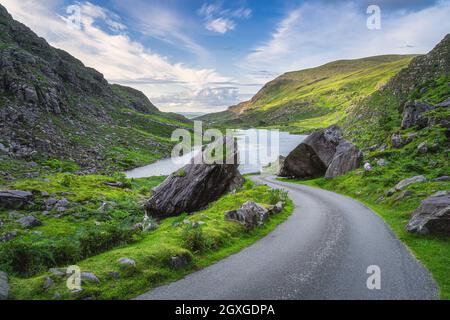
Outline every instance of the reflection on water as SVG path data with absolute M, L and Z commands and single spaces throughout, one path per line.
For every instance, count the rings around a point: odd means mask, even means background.
M 307 137 L 303 135 L 295 135 L 285 132 L 281 132 L 259 129 L 251 129 L 247 130 L 234 130 L 232 135 L 237 138 L 241 161 L 239 169 L 242 174 L 258 172 L 266 165 L 277 160 L 280 155 L 286 156 L 299 144 Z M 185 155 L 177 160 L 176 163 L 170 159 L 163 159 L 147 166 L 142 167 L 126 172 L 127 178 L 140 178 L 154 176 L 163 176 L 168 175 L 178 170 L 190 161 L 193 156 L 199 152 L 199 147 L 190 153 Z

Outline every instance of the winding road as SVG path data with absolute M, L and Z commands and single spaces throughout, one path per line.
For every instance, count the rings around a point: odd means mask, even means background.
M 286 189 L 296 206 L 294 213 L 271 233 L 251 246 L 213 265 L 168 285 L 157 288 L 137 298 L 141 300 L 235 300 L 300 299 L 439 299 L 437 286 L 428 271 L 417 261 L 380 218 L 368 208 L 355 200 L 335 193 L 307 186 L 279 181 L 272 177 L 254 176 L 253 180 L 273 187 Z M 368 267 L 374 265 L 380 268 L 380 289 L 368 290 L 367 279 L 371 276 L 367 272 Z

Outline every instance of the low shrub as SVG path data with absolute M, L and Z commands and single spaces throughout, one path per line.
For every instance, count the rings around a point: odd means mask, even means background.
M 269 190 L 269 203 L 273 205 L 274 205 L 281 201 L 282 202 L 287 202 L 288 198 L 288 192 L 284 190 L 280 189 L 273 189 Z

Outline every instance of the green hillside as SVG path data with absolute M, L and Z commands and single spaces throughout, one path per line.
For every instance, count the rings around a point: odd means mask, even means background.
M 232 126 L 243 126 L 274 127 L 293 132 L 304 132 L 328 126 L 341 120 L 345 115 L 347 110 L 378 89 L 409 63 L 414 56 L 390 55 L 386 55 L 354 60 L 345 60 L 333 62 L 316 68 L 287 73 L 268 83 L 249 101 L 229 108 L 229 110 L 220 113 L 207 115 L 199 118 L 215 125 Z

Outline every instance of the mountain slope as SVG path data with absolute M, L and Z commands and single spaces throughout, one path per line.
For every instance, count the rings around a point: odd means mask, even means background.
M 414 56 L 386 55 L 361 59 L 336 61 L 316 68 L 287 73 L 266 84 L 251 100 L 231 107 L 225 112 L 208 115 L 198 118 L 215 124 L 234 126 L 272 126 L 296 132 L 307 131 L 326 126 L 336 122 L 344 117 L 346 110 L 375 91 L 408 64 Z
M 24 25 L 13 19 L 0 4 L 0 152 L 2 168 L 7 172 L 20 171 L 22 161 L 34 161 L 40 164 L 48 164 L 48 160 L 52 158 L 72 163 L 74 168 L 80 166 L 85 171 L 104 171 L 127 168 L 151 162 L 167 154 L 171 148 L 170 135 L 175 127 L 188 127 L 191 123 L 182 116 L 162 113 L 140 91 L 117 85 L 110 85 L 99 72 L 91 68 L 87 68 L 78 60 L 66 52 L 54 48 Z

